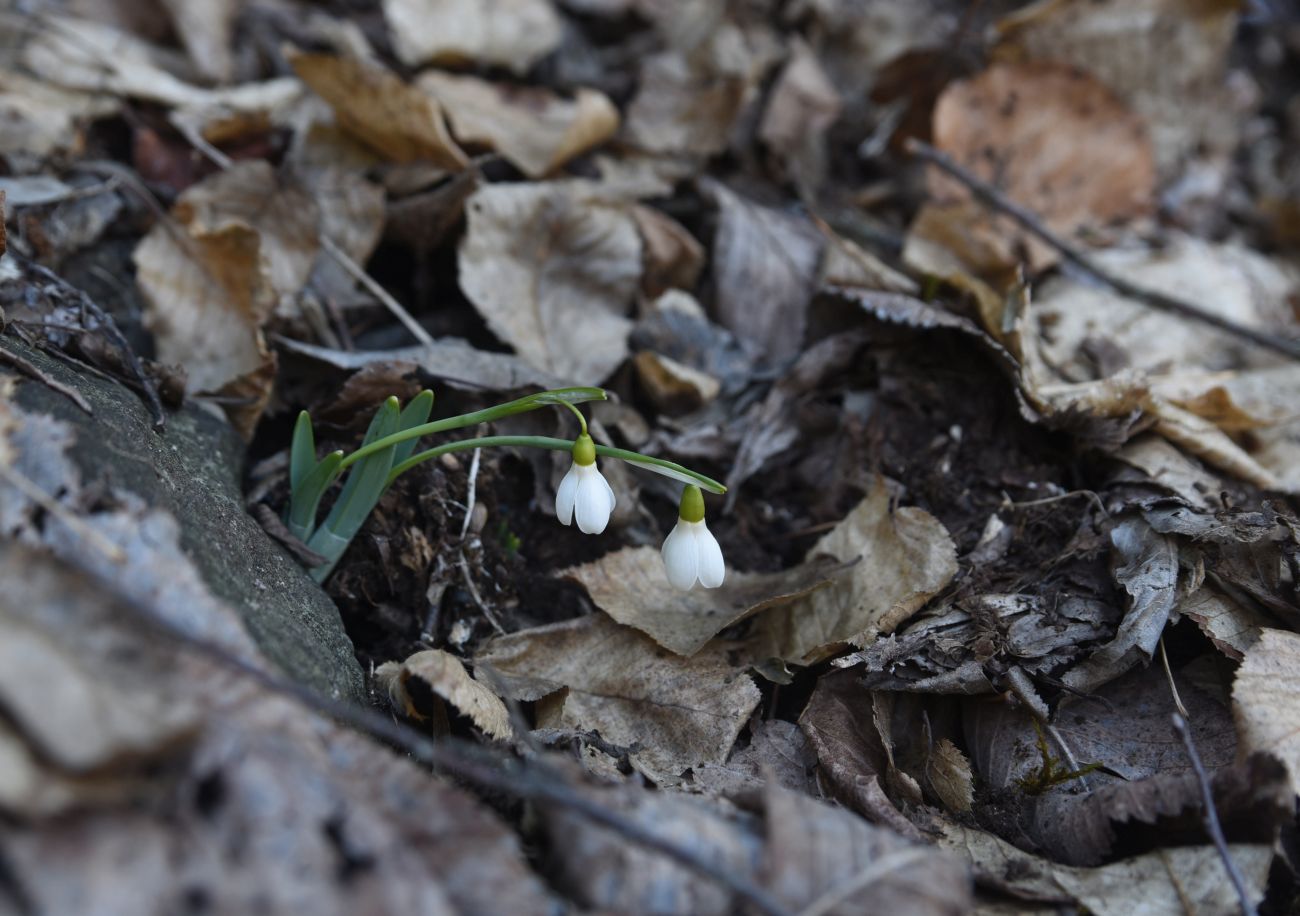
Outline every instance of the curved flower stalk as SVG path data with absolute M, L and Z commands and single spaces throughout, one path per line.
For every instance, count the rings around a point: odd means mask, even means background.
M 396 398 L 389 398 L 374 416 L 361 447 L 348 455 L 338 450 L 317 461 L 310 415 L 302 411 L 295 427 L 290 453 L 290 501 L 285 520 L 291 532 L 324 560 L 309 571 L 318 583 L 328 576 L 375 505 L 396 478 L 419 464 L 447 453 L 487 447 L 508 446 L 570 451 L 575 461 L 557 491 L 556 515 L 566 526 L 575 521 L 582 532 L 598 535 L 606 529 L 616 501 L 612 488 L 596 468 L 596 456 L 616 459 L 687 483 L 682 505 L 689 499 L 698 500 L 699 526 L 703 525 L 702 489 L 721 494 L 727 487 L 711 478 L 670 461 L 593 443 L 578 404 L 608 397 L 601 388 L 570 388 L 545 391 L 480 411 L 428 422 L 434 399 L 432 391 L 423 392 L 402 409 Z M 582 431 L 576 440 L 534 436 L 487 436 L 449 442 L 415 453 L 417 442 L 423 436 L 484 423 L 544 407 L 566 407 L 578 416 Z M 317 526 L 317 512 L 322 496 L 344 472 L 348 475 L 326 519 Z M 717 560 L 694 578 L 709 588 L 722 581 L 722 559 L 708 529 Z
M 707 589 L 719 587 L 725 578 L 725 564 L 719 544 L 704 522 L 704 502 L 699 486 L 689 485 L 684 489 L 680 503 L 678 522 L 663 544 L 662 554 L 668 579 L 673 586 L 683 591 L 692 589 L 697 583 Z

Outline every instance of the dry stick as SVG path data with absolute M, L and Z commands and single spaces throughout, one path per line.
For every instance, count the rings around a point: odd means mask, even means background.
M 149 608 L 133 603 L 127 605 L 141 620 L 175 642 L 274 693 L 291 698 L 311 710 L 403 750 L 426 766 L 439 768 L 481 788 L 492 789 L 517 798 L 557 805 L 623 836 L 721 884 L 768 916 L 794 916 L 778 901 L 757 884 L 695 854 L 691 849 L 664 837 L 578 793 L 551 769 L 537 762 L 522 763 L 485 750 L 456 738 L 444 738 L 436 742 L 365 707 L 328 697 L 254 665 L 220 645 L 187 632 Z
M 50 377 L 31 362 L 14 353 L 4 349 L 0 349 L 0 362 L 8 364 L 21 373 L 41 383 L 67 398 L 88 415 L 93 416 L 94 412 L 90 405 L 78 391 L 65 385 Z
M 1231 855 L 1221 827 L 1212 795 L 1211 786 L 1195 745 L 1186 720 L 1176 711 L 1171 716 L 1174 731 L 1179 736 L 1190 759 L 1201 791 L 1203 807 L 1202 815 L 1205 827 L 1210 834 L 1239 899 L 1244 916 L 1257 916 L 1257 911 L 1246 888 L 1244 880 Z
M 995 187 L 973 174 L 944 153 L 921 141 L 909 139 L 905 145 L 908 152 L 932 164 L 965 185 L 982 204 L 1006 214 L 1072 264 L 1121 296 L 1140 302 L 1153 308 L 1212 326 L 1239 338 L 1294 359 L 1300 359 L 1300 342 L 1239 324 L 1181 299 L 1134 284 L 1123 278 L 1110 273 L 1048 229 L 1034 213 L 1010 200 Z

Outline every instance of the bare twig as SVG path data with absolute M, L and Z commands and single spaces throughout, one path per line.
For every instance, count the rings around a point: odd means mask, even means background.
M 75 389 L 65 385 L 50 377 L 31 362 L 16 354 L 4 349 L 0 349 L 0 361 L 8 364 L 21 373 L 43 384 L 52 390 L 66 397 L 88 415 L 93 416 L 93 409 L 81 394 Z
M 871 862 L 860 872 L 844 885 L 832 888 L 799 913 L 799 916 L 825 916 L 834 910 L 839 904 L 860 893 L 891 872 L 896 871 L 923 860 L 933 854 L 933 850 L 923 847 L 911 847 L 889 853 Z
M 498 633 L 503 634 L 507 632 L 505 628 L 483 600 L 474 582 L 464 550 L 461 549 L 458 563 L 462 571 L 465 584 L 471 598 L 489 622 Z
M 459 539 L 463 542 L 469 529 L 476 500 L 476 484 L 481 462 L 481 448 L 476 448 L 473 453 L 468 478 L 466 509 Z
M 1171 713 L 1172 728 L 1181 740 L 1193 767 L 1201 791 L 1203 807 L 1202 814 L 1205 827 L 1211 837 L 1236 892 L 1244 916 L 1257 916 L 1257 911 L 1240 872 L 1230 853 L 1218 817 L 1209 780 L 1192 737 L 1187 721 L 1180 713 Z
M 0 477 L 51 515 L 57 518 L 79 537 L 83 539 L 113 563 L 120 564 L 127 560 L 124 551 L 99 531 L 89 525 L 79 516 L 47 493 L 39 486 L 15 467 L 0 462 Z
M 906 145 L 908 152 L 930 163 L 965 185 L 982 204 L 1010 216 L 1023 228 L 1060 254 L 1063 258 L 1118 294 L 1156 309 L 1211 326 L 1261 347 L 1295 359 L 1300 359 L 1300 342 L 1265 331 L 1243 325 L 1208 311 L 1197 305 L 1158 291 L 1139 286 L 1109 272 L 1047 228 L 1038 216 L 1008 198 L 992 185 L 973 174 L 944 153 L 921 141 L 909 139 Z

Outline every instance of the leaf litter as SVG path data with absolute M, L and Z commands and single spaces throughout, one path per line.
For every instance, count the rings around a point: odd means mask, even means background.
M 179 908 L 467 912 L 1029 912 L 1049 905 L 1100 913 L 1289 912 L 1296 890 L 1297 727 L 1297 367 L 1247 335 L 1294 340 L 1300 275 L 1287 213 L 1295 209 L 1294 45 L 1263 9 L 1165 0 L 978 5 L 620 0 L 396 0 L 358 5 L 165 2 L 146 15 L 127 2 L 38 3 L 0 21 L 0 146 L 9 254 L 0 263 L 0 624 L 0 813 L 0 900 L 32 911 L 174 912 Z M 602 540 L 557 527 L 549 509 L 565 463 L 510 451 L 447 455 L 394 482 L 321 592 L 221 545 L 284 502 L 291 417 L 310 406 L 324 449 L 353 446 L 379 402 L 436 388 L 438 417 L 564 384 L 605 385 L 618 399 L 589 412 L 596 441 L 693 463 L 731 488 L 708 515 L 730 567 L 722 588 L 681 593 L 667 587 L 657 545 L 674 523 L 677 484 L 607 469 L 619 503 Z M 201 412 L 224 414 L 249 506 L 204 538 L 176 500 L 150 500 L 143 478 L 179 492 L 178 466 L 202 483 L 215 466 L 141 463 L 140 437 L 190 437 Z M 248 665 L 324 684 L 365 684 L 389 732 L 249 675 Z M 289 653 L 216 569 L 302 612 L 282 630 L 311 635 Z M 432 734 L 468 774 L 473 747 L 510 778 L 453 781 L 418 748 Z M 922 139 L 994 191 L 992 207 L 971 182 L 904 153 Z M 572 416 L 506 420 L 493 432 L 574 436 Z M 159 643 L 150 614 L 208 647 L 192 653 Z M 1200 306 L 1219 326 L 1150 306 L 1161 295 Z M 334 671 L 321 682 L 299 673 L 308 658 Z M 1195 762 L 1170 724 L 1186 715 Z M 1094 282 L 1089 263 L 1139 290 Z M 1008 215 L 1019 206 L 1061 245 Z M 341 660 L 311 642 L 330 631 Z

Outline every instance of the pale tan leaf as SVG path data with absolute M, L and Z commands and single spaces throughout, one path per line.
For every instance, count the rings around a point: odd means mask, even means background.
M 666 52 L 646 57 L 641 63 L 639 88 L 627 111 L 626 133 L 630 142 L 650 152 L 707 155 L 719 153 L 726 148 L 733 124 L 742 110 L 749 88 L 742 77 L 734 74 L 714 74 L 693 64 L 686 56 L 675 52 Z
M 82 128 L 93 119 L 106 116 L 117 110 L 119 103 L 108 96 L 61 88 L 43 80 L 36 80 L 13 71 L 0 69 L 0 153 L 7 155 L 22 154 L 43 157 L 59 152 L 70 154 L 80 154 L 84 141 Z
M 1284 762 L 1290 775 L 1293 789 L 1300 795 L 1300 634 L 1265 627 L 1255 645 L 1248 649 L 1233 686 L 1234 714 L 1243 748 L 1247 751 L 1264 751 Z
M 642 283 L 643 290 L 650 298 L 657 298 L 666 291 L 673 288 L 689 292 L 694 289 L 705 260 L 704 247 L 681 224 L 657 209 L 635 204 L 632 212 L 643 242 L 645 268 Z
M 933 118 L 934 145 L 972 172 L 999 186 L 1009 199 L 1035 212 L 1052 229 L 1065 236 L 1090 227 L 1099 227 L 1145 214 L 1152 206 L 1155 178 L 1150 148 L 1143 124 L 1099 82 L 1068 68 L 1039 63 L 1022 65 L 995 65 L 970 79 L 950 84 L 936 103 Z M 917 254 L 921 239 L 951 247 L 958 260 L 979 275 L 1018 263 L 1022 249 L 1034 268 L 1047 267 L 1060 256 L 1004 216 L 994 216 L 973 202 L 966 188 L 934 169 L 929 180 L 932 200 L 911 228 L 905 259 L 919 269 L 932 271 L 933 265 Z M 944 227 L 961 225 L 956 235 Z
M 1178 495 L 1190 504 L 1210 508 L 1212 500 L 1217 500 L 1223 483 L 1158 435 L 1143 435 L 1129 442 L 1115 454 L 1116 458 L 1141 470 L 1155 483 Z
M 948 738 L 940 738 L 935 744 L 927 761 L 925 774 L 932 789 L 949 811 L 959 813 L 971 810 L 974 794 L 973 779 L 970 761 Z
M 173 20 L 174 27 L 199 72 L 208 80 L 215 82 L 225 82 L 231 79 L 234 61 L 232 46 L 235 22 L 242 0 L 207 0 L 201 4 L 182 0 L 161 0 Z
M 535 700 L 562 690 L 541 725 L 597 730 L 604 739 L 624 747 L 639 746 L 629 757 L 639 770 L 658 781 L 670 779 L 701 763 L 724 763 L 742 727 L 759 701 L 759 691 L 746 673 L 730 665 L 720 653 L 702 653 L 688 659 L 671 654 L 637 631 L 617 624 L 601 613 L 563 623 L 527 630 L 494 639 L 476 658 L 476 663 L 489 666 L 516 699 Z
M 407 66 L 419 66 L 428 63 L 469 63 L 501 66 L 521 75 L 559 45 L 562 35 L 560 19 L 549 0 L 383 0 L 383 11 L 399 57 Z
M 565 572 L 585 586 L 594 603 L 618 622 L 646 632 L 659 644 L 680 655 L 692 656 L 721 630 L 752 615 L 794 600 L 830 583 L 845 570 L 832 562 L 815 561 L 797 569 L 774 573 L 750 573 L 730 571 L 724 584 L 716 589 L 676 590 L 667 580 L 660 551 L 653 547 L 627 547 Z
M 838 118 L 842 107 L 840 96 L 819 63 L 817 56 L 805 42 L 796 37 L 792 42 L 791 55 L 772 89 L 758 129 L 758 136 L 781 160 L 803 196 L 810 199 L 825 178 L 827 166 L 826 133 Z
M 810 550 L 810 559 L 824 554 L 841 562 L 855 564 L 847 574 L 795 601 L 766 611 L 757 619 L 756 634 L 746 648 L 753 658 L 779 658 L 802 666 L 820 661 L 850 641 L 861 646 L 898 627 L 952 580 L 957 571 L 956 548 L 940 521 L 917 507 L 901 507 L 891 511 L 888 491 L 883 481 L 878 481 L 871 494 Z
M 418 78 L 416 85 L 433 96 L 445 111 L 457 138 L 463 143 L 484 145 L 495 150 L 531 178 L 541 178 L 578 156 L 605 142 L 618 131 L 619 112 L 604 94 L 580 87 L 570 101 L 542 88 L 493 83 L 473 77 L 430 71 Z
M 582 183 L 497 184 L 477 191 L 467 203 L 468 230 L 459 247 L 460 284 L 463 290 L 498 336 L 513 346 L 523 360 L 535 368 L 585 384 L 596 384 L 605 379 L 627 355 L 627 336 L 632 324 L 627 316 L 641 273 L 641 243 L 635 226 L 624 205 L 600 199 Z
M 340 124 L 361 141 L 396 164 L 425 161 L 446 169 L 461 169 L 469 160 L 448 133 L 441 108 L 433 97 L 403 82 L 394 74 L 373 63 L 347 56 L 295 52 L 289 57 L 296 74 L 331 106 Z
M 1226 0 L 1047 0 L 1020 9 L 997 24 L 1002 37 L 997 56 L 1013 60 L 1048 60 L 1083 69 L 1099 79 L 1124 100 L 1148 125 L 1161 178 L 1167 180 L 1178 173 L 1188 157 L 1197 154 L 1224 160 L 1237 145 L 1238 111 L 1225 80 L 1228 58 L 1239 15 L 1239 4 Z
M 1263 631 L 1270 624 L 1268 618 L 1248 604 L 1233 600 L 1214 586 L 1206 584 L 1179 602 L 1178 612 L 1194 621 L 1201 630 L 1222 653 L 1237 661 L 1241 661 L 1245 655 L 1258 641 Z
M 400 663 L 387 662 L 375 672 L 381 683 L 387 684 L 391 699 L 408 715 L 417 714 L 407 684 L 413 677 L 465 716 L 490 737 L 501 739 L 510 737 L 512 733 L 508 709 L 496 694 L 471 676 L 459 659 L 442 650 L 420 651 Z

